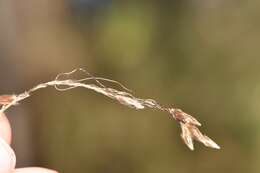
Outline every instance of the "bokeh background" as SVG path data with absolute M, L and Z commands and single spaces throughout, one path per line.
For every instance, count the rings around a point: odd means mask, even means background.
M 41 82 L 53 79 L 58 73 L 70 71 L 78 67 L 83 67 L 95 75 L 118 80 L 132 89 L 137 96 L 145 98 L 153 98 L 166 105 L 174 105 L 195 116 L 203 125 L 202 130 L 216 141 L 223 148 L 218 151 L 206 148 L 197 143 L 193 152 L 189 151 L 180 138 L 180 127 L 161 112 L 150 110 L 136 111 L 123 106 L 103 96 L 84 89 L 76 89 L 65 92 L 59 92 L 52 88 L 42 90 L 12 109 L 8 110 L 7 114 L 12 124 L 14 136 L 13 146 L 17 154 L 18 167 L 31 166 L 41 166 L 51 168 L 66 173 L 122 173 L 205 173 L 231 173 L 258 173 L 260 169 L 260 127 L 259 123 L 260 119 L 260 57 L 260 1 L 256 0 L 243 1 L 225 0 L 172 0 L 164 1 L 152 0 L 148 1 L 140 0 L 28 0 L 24 1 L 14 0 L 0 0 L 0 94 L 19 93 Z

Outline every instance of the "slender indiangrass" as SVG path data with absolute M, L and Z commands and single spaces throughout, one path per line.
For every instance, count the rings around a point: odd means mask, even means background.
M 132 95 L 130 90 L 120 83 L 113 80 L 100 77 L 95 77 L 82 68 L 79 68 L 67 73 L 63 73 L 58 75 L 54 80 L 44 83 L 39 84 L 36 86 L 20 94 L 16 95 L 0 95 L 0 115 L 8 109 L 13 106 L 17 104 L 21 101 L 31 96 L 32 93 L 40 89 L 45 88 L 49 86 L 53 86 L 59 91 L 64 91 L 79 87 L 81 87 L 92 90 L 96 92 L 104 95 L 112 99 L 117 101 L 121 104 L 138 110 L 148 108 L 156 109 L 167 113 L 180 124 L 182 131 L 181 136 L 184 142 L 189 148 L 189 149 L 194 150 L 193 140 L 197 140 L 206 146 L 211 148 L 220 149 L 220 147 L 211 139 L 207 136 L 202 134 L 198 128 L 201 124 L 195 118 L 188 114 L 177 108 L 171 108 L 165 107 L 161 105 L 156 101 L 152 99 L 144 99 L 136 97 Z M 113 88 L 107 87 L 101 82 L 105 81 L 117 84 L 123 89 L 119 90 Z M 77 72 L 83 72 L 86 77 L 79 79 L 72 79 L 72 75 Z M 92 81 L 92 83 L 85 83 L 88 81 Z

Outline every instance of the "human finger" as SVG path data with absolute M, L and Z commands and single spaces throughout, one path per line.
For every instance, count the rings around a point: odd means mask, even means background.
M 42 168 L 34 167 L 30 167 L 32 168 L 21 168 L 17 169 L 12 173 L 58 173 L 58 172 L 53 170 Z
M 10 124 L 6 116 L 2 113 L 2 115 L 0 112 L 0 137 L 4 140 L 5 140 L 6 143 L 10 144 L 11 142 L 11 129 Z
M 6 142 L 5 140 L 0 137 L 0 173 L 10 173 L 14 170 L 16 162 L 16 157 L 14 152 L 11 148 Z

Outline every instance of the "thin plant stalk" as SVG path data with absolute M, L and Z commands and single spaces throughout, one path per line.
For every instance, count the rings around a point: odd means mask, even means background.
M 0 115 L 6 111 L 13 106 L 17 105 L 17 104 L 31 96 L 35 92 L 41 89 L 52 86 L 59 91 L 66 91 L 75 88 L 80 87 L 95 91 L 96 92 L 106 96 L 118 102 L 123 105 L 139 110 L 147 108 L 156 109 L 167 113 L 175 120 L 180 124 L 182 132 L 181 137 L 190 150 L 194 150 L 193 140 L 196 140 L 208 147 L 216 149 L 220 149 L 219 145 L 218 145 L 211 139 L 207 136 L 201 133 L 198 127 L 202 125 L 200 122 L 190 115 L 177 108 L 165 107 L 160 104 L 156 101 L 152 99 L 144 99 L 136 97 L 131 93 L 133 92 L 120 83 L 113 80 L 100 77 L 95 77 L 82 68 L 79 68 L 67 73 L 63 73 L 58 75 L 54 80 L 36 85 L 36 86 L 20 94 L 16 95 L 0 95 Z M 114 88 L 106 87 L 102 82 L 104 81 L 114 83 L 120 86 L 123 90 L 118 90 Z M 73 79 L 71 76 L 77 72 L 82 72 L 86 77 L 79 79 Z

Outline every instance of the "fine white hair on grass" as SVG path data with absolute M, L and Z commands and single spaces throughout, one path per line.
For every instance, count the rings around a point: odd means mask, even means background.
M 17 95 L 0 95 L 0 117 L 6 110 L 31 96 L 32 93 L 41 89 L 51 86 L 55 87 L 56 90 L 60 91 L 64 91 L 79 87 L 89 89 L 115 100 L 121 104 L 137 110 L 148 108 L 156 109 L 167 113 L 180 124 L 182 132 L 181 136 L 185 144 L 192 150 L 194 149 L 193 140 L 197 140 L 206 146 L 211 148 L 220 149 L 220 147 L 211 139 L 205 135 L 203 135 L 197 127 L 201 126 L 200 122 L 190 115 L 177 108 L 168 108 L 161 105 L 156 101 L 152 99 L 144 99 L 136 97 L 132 95 L 132 91 L 119 82 L 109 79 L 98 77 L 93 76 L 83 68 L 79 68 L 69 72 L 60 74 L 52 81 L 41 83 L 30 89 L 29 90 Z M 122 91 L 105 85 L 101 82 L 107 82 L 116 84 L 123 89 Z M 84 74 L 84 78 L 77 79 L 73 79 L 72 75 L 78 72 L 82 72 Z

